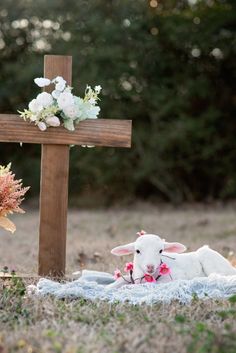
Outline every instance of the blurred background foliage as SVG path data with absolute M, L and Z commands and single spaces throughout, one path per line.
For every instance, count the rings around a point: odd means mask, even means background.
M 235 108 L 236 98 L 234 89 L 235 83 L 236 21 L 236 0 L 109 0 L 49 0 L 0 0 L 0 112 L 14 112 L 25 107 L 37 92 L 37 88 L 33 83 L 33 77 L 43 76 L 43 54 L 73 55 L 73 84 L 75 93 L 83 94 L 86 84 L 102 84 L 101 118 L 133 119 L 133 142 L 131 150 L 107 148 L 85 149 L 75 146 L 71 151 L 70 176 L 70 193 L 74 202 L 81 200 L 93 204 L 109 204 L 115 201 L 130 201 L 138 198 L 152 200 L 166 200 L 175 203 L 186 201 L 209 201 L 217 199 L 231 199 L 236 197 L 236 135 Z M 40 161 L 40 146 L 11 144 L 0 144 L 0 163 L 12 162 L 17 176 L 24 178 L 25 185 L 31 185 L 31 196 L 37 196 L 39 189 Z

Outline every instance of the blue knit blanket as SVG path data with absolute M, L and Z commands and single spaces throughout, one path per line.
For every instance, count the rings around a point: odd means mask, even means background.
M 103 272 L 83 270 L 81 278 L 70 282 L 64 283 L 57 282 L 47 279 L 41 278 L 36 286 L 29 286 L 27 292 L 42 296 L 49 295 L 59 298 L 72 298 L 70 299 L 82 298 L 94 301 L 101 300 L 113 303 L 118 302 L 127 302 L 131 304 L 140 304 L 169 303 L 176 300 L 184 304 L 190 303 L 193 298 L 206 299 L 224 299 L 236 294 L 236 275 L 232 276 L 222 276 L 217 274 L 213 274 L 208 277 L 200 277 L 189 280 L 178 280 L 165 283 L 150 283 L 130 285 L 125 285 L 118 289 L 107 289 L 107 284 L 112 283 L 114 280 L 111 274 Z

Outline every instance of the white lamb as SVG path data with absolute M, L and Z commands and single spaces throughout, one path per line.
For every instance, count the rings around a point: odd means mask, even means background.
M 213 273 L 217 273 L 223 275 L 236 275 L 236 269 L 221 255 L 217 252 L 211 249 L 206 245 L 200 248 L 196 251 L 182 254 L 186 249 L 184 245 L 176 242 L 170 243 L 161 238 L 157 235 L 151 234 L 146 234 L 137 238 L 135 242 L 119 246 L 111 250 L 112 255 L 120 256 L 134 254 L 133 265 L 133 272 L 132 277 L 135 283 L 139 283 L 146 273 L 154 278 L 158 278 L 159 268 L 163 261 L 171 269 L 171 276 L 161 276 L 157 281 L 167 281 L 181 279 L 192 279 L 196 277 L 206 277 Z M 119 287 L 130 282 L 130 276 L 125 276 L 118 279 L 113 283 L 108 286 L 110 288 Z

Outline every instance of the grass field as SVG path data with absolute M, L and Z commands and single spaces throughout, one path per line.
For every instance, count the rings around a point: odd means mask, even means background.
M 23 282 L 11 283 L 1 281 L 0 317 L 0 352 L 58 352 L 75 353 L 99 352 L 176 353 L 192 352 L 236 353 L 236 297 L 223 301 L 200 301 L 195 297 L 191 306 L 183 306 L 177 303 L 166 305 L 155 304 L 151 308 L 144 305 L 141 307 L 117 304 L 113 305 L 102 302 L 93 303 L 82 300 L 62 301 L 51 298 L 30 298 L 25 296 Z M 136 232 L 141 229 L 158 234 L 170 241 L 182 241 L 191 251 L 204 244 L 208 244 L 235 263 L 234 251 L 236 253 L 236 221 L 234 205 L 224 206 L 189 206 L 178 208 L 162 205 L 157 207 L 144 204 L 139 204 L 129 209 L 116 208 L 105 210 L 73 210 L 69 212 L 68 226 L 67 273 L 83 268 L 112 271 L 117 267 L 121 267 L 130 257 L 120 259 L 110 255 L 110 250 L 113 246 L 134 240 Z M 13 236 L 1 230 L 0 265 L 15 269 L 19 272 L 35 273 L 37 269 L 38 232 L 38 212 L 28 209 L 26 214 L 13 217 L 18 229 Z

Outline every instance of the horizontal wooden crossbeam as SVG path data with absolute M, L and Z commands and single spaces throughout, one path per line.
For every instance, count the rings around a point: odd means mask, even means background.
M 106 119 L 86 120 L 79 123 L 76 127 L 75 131 L 71 132 L 62 127 L 57 127 L 55 128 L 51 127 L 46 131 L 41 131 L 33 124 L 25 121 L 17 115 L 9 114 L 0 114 L 0 142 L 7 142 L 45 144 L 74 145 L 88 145 L 114 147 L 131 147 L 131 137 L 132 121 L 130 120 Z

